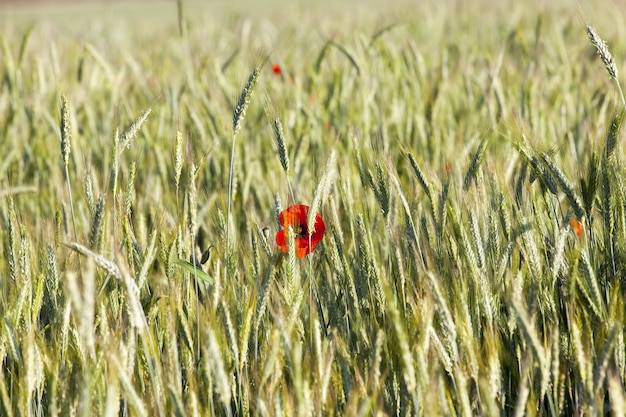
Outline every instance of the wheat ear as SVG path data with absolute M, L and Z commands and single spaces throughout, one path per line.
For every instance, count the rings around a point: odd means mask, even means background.
M 250 100 L 253 91 L 261 71 L 261 65 L 257 65 L 251 73 L 243 89 L 233 112 L 233 129 L 231 149 L 229 174 L 228 189 L 227 217 L 226 220 L 226 232 L 227 250 L 230 242 L 230 235 L 229 231 L 230 221 L 230 216 L 232 196 L 232 191 L 234 164 L 235 144 L 235 140 L 245 116 Z
M 71 150 L 71 132 L 69 118 L 70 118 L 69 111 L 69 105 L 66 97 L 62 94 L 61 99 L 60 114 L 61 118 L 60 123 L 61 145 L 61 150 L 65 174 L 71 213 L 74 235 L 75 240 L 77 240 L 77 233 L 74 210 L 68 167 Z
M 624 108 L 626 109 L 626 100 L 622 91 L 618 78 L 618 70 L 612 55 L 607 46 L 605 41 L 601 39 L 594 27 L 587 25 L 586 27 L 586 31 L 591 43 L 595 48 L 611 78 L 616 82 Z

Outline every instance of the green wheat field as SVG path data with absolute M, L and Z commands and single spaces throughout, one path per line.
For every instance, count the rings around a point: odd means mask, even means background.
M 492 1 L 367 2 L 193 2 L 183 0 L 166 2 L 42 5 L 36 8 L 0 8 L 0 416 L 626 416 L 626 173 L 624 162 L 622 71 L 626 71 L 626 5 L 619 1 L 597 3 Z M 301 203 L 310 209 L 298 223 L 281 211 Z

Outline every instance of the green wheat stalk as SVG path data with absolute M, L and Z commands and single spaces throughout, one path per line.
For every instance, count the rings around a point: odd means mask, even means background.
M 64 95 L 61 95 L 61 102 L 60 110 L 61 118 L 60 123 L 61 145 L 61 153 L 64 167 L 65 177 L 68 193 L 74 235 L 74 239 L 78 240 L 73 200 L 72 196 L 68 165 L 71 151 L 71 135 L 69 107 L 68 101 Z
M 236 138 L 247 111 L 251 96 L 261 71 L 262 65 L 257 65 L 251 73 L 241 93 L 236 105 L 233 113 L 232 124 L 233 131 L 232 135 L 228 187 L 228 199 L 227 206 L 226 229 L 226 246 L 227 250 L 230 250 L 230 227 L 231 211 L 233 184 L 235 149 Z

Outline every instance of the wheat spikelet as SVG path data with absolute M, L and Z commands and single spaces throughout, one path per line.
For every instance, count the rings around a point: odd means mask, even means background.
M 587 25 L 586 30 L 588 36 L 591 43 L 595 48 L 603 63 L 607 71 L 612 79 L 617 80 L 618 76 L 618 70 L 611 53 L 606 45 L 605 41 L 600 38 L 595 28 L 591 26 Z
M 151 112 L 151 108 L 149 108 L 142 111 L 139 115 L 129 126 L 123 133 L 120 138 L 121 148 L 122 150 L 131 146 L 132 141 Z
M 61 139 L 61 151 L 69 200 L 73 226 L 74 238 L 77 239 L 77 231 L 75 219 L 73 202 L 69 174 L 69 159 L 71 151 L 71 135 L 69 109 L 69 105 L 66 98 L 62 94 L 61 99 L 61 105 L 60 109 L 61 117 L 60 125 Z
M 15 210 L 15 204 L 13 198 L 9 196 L 8 203 L 8 249 L 7 260 L 9 268 L 9 275 L 12 282 L 15 283 L 17 275 L 16 254 L 17 232 L 18 225 Z
M 401 201 L 404 212 L 409 224 L 411 231 L 419 256 L 421 265 L 425 267 L 426 265 L 426 260 L 423 252 L 421 246 L 417 230 L 415 226 L 409 205 L 405 195 L 403 191 L 399 180 L 392 170 L 392 166 L 388 166 L 388 174 L 390 178 L 391 182 L 395 188 Z
M 322 200 L 326 198 L 335 175 L 336 157 L 334 149 L 328 159 L 327 164 L 320 180 L 319 181 L 313 196 L 313 199 L 307 215 L 307 229 L 310 235 L 314 233 L 315 229 L 314 227 L 317 213 L 319 209 Z
M 135 196 L 135 184 L 137 165 L 135 161 L 133 161 L 130 166 L 126 187 L 124 213 L 126 218 L 130 219 L 131 215 L 131 211 Z
M 61 360 L 62 364 L 65 361 L 66 353 L 69 342 L 70 323 L 71 313 L 71 299 L 66 302 L 64 313 L 63 311 L 63 316 L 60 335 L 61 343 Z
M 58 290 L 59 280 L 57 263 L 56 256 L 54 249 L 49 243 L 46 247 L 47 257 L 46 280 L 46 286 L 55 311 L 58 307 L 58 296 L 57 298 Z
M 66 97 L 62 94 L 61 99 L 60 113 L 61 115 L 60 129 L 61 137 L 61 152 L 64 165 L 68 166 L 71 149 L 71 133 L 70 124 L 69 105 Z
M 85 197 L 90 214 L 93 215 L 95 211 L 95 200 L 93 186 L 93 180 L 91 172 L 87 172 L 83 179 L 83 184 L 85 193 Z
M 600 162 L 595 152 L 591 156 L 588 163 L 587 178 L 580 180 L 582 198 L 584 203 L 584 208 L 587 213 L 591 213 L 595 203 L 595 198 L 598 191 Z
M 259 277 L 261 267 L 260 264 L 260 260 L 258 240 L 257 234 L 251 229 L 250 237 L 250 241 L 252 249 L 252 262 L 251 266 L 252 270 L 252 274 L 256 282 L 260 282 L 260 275 Z M 258 225 L 256 228 L 258 229 Z
M 389 191 L 388 182 L 383 169 L 380 163 L 376 163 L 376 179 L 375 183 L 373 177 L 370 177 L 371 186 L 374 191 L 375 195 L 380 207 L 382 215 L 386 218 L 388 216 L 390 207 L 389 204 Z
M 228 307 L 229 306 L 222 302 L 222 309 L 224 317 L 224 321 L 226 329 L 226 333 L 228 338 L 228 342 L 231 352 L 233 356 L 233 361 L 236 365 L 240 363 L 239 356 L 239 350 L 236 336 L 234 327 L 231 319 L 230 314 Z
M 180 188 L 179 187 L 183 164 L 183 147 L 184 143 L 182 131 L 177 130 L 176 134 L 175 157 L 175 181 L 176 189 Z
M 475 215 L 473 209 L 470 212 L 470 219 L 469 223 L 471 236 L 473 241 L 476 252 L 477 260 L 477 266 L 479 269 L 483 269 L 485 265 L 485 257 L 482 238 L 479 227 L 478 222 L 477 216 Z
M 46 283 L 46 280 L 43 275 L 38 275 L 35 282 L 34 287 L 34 293 L 32 297 L 31 306 L 31 313 L 34 321 L 37 322 L 39 318 L 42 307 L 44 296 L 44 291 Z
M 613 119 L 610 127 L 608 131 L 606 140 L 605 149 L 605 157 L 609 160 L 612 156 L 617 146 L 620 132 L 624 115 L 624 111 L 622 113 L 615 115 Z
M 285 292 L 285 300 L 287 305 L 295 309 L 295 307 L 298 295 L 297 294 L 298 286 L 297 282 L 298 278 L 296 263 L 295 240 L 295 232 L 290 224 L 287 228 L 288 257 L 286 267 L 287 265 L 287 275 L 286 279 L 287 283 L 287 288 Z
M 476 177 L 478 170 L 484 159 L 489 143 L 489 139 L 486 137 L 481 140 L 481 141 L 474 154 L 472 158 L 464 179 L 463 188 L 464 192 L 468 190 L 471 183 Z
M 466 259 L 469 270 L 474 277 L 478 277 L 480 273 L 479 270 L 479 266 L 476 253 L 474 251 L 471 244 L 465 227 L 461 225 L 457 210 L 450 210 L 450 217 L 452 225 L 459 239 L 463 257 Z M 475 242 L 477 246 L 480 242 Z
M 615 223 L 613 201 L 611 198 L 611 194 L 613 191 L 611 174 L 614 167 L 612 163 L 606 159 L 603 162 L 601 174 L 601 189 L 602 211 L 602 216 L 605 233 L 606 246 L 608 246 L 610 252 L 611 258 L 612 274 L 615 275 L 616 271 L 615 254 L 614 256 L 615 247 L 614 239 L 615 235 Z
M 432 342 L 434 347 L 445 370 L 451 375 L 453 371 L 453 364 L 452 359 L 449 354 L 435 330 L 432 326 L 429 326 L 427 331 L 429 338 L 430 342 Z
M 373 262 L 371 258 L 371 251 L 367 237 L 366 229 L 364 223 L 362 214 L 359 213 L 356 217 L 357 233 L 358 238 L 357 240 L 359 267 L 359 273 L 357 273 L 355 278 L 357 293 L 363 295 L 368 294 L 368 282 L 371 277 L 370 275 L 371 271 L 370 266 Z M 364 304 L 366 299 L 364 296 L 360 301 L 360 304 Z
M 95 211 L 88 237 L 89 241 L 89 247 L 92 249 L 98 250 L 97 245 L 102 232 L 103 226 L 105 200 L 103 196 L 100 196 Z
M 586 287 L 582 282 L 581 289 L 587 296 L 590 306 L 596 315 L 601 319 L 606 319 L 606 308 L 605 303 L 600 291 L 594 270 L 590 264 L 588 255 L 584 250 L 580 256 L 580 262 L 579 267 L 586 279 Z
M 588 25 L 586 27 L 587 34 L 592 44 L 595 48 L 610 76 L 615 82 L 624 107 L 626 110 L 626 99 L 623 93 L 618 77 L 618 69 L 606 44 L 599 36 L 594 28 Z
M 499 233 L 499 228 L 497 216 L 497 208 L 492 205 L 488 213 L 487 218 L 487 248 L 491 255 L 492 259 L 500 254 L 501 250 L 501 239 Z
M 522 206 L 524 191 L 526 189 L 525 182 L 528 170 L 529 164 L 526 160 L 522 160 L 521 165 L 517 179 L 515 187 L 514 197 L 515 195 L 515 201 L 518 207 Z
M 411 153 L 407 153 L 407 156 L 411 165 L 420 184 L 426 193 L 427 196 L 432 205 L 434 205 L 434 191 L 431 184 L 417 163 L 414 157 Z
M 525 251 L 525 257 L 528 263 L 530 274 L 540 274 L 542 270 L 541 267 L 541 259 L 537 245 L 534 237 L 530 230 L 526 230 L 522 235 L 523 248 Z
M 261 66 L 257 65 L 252 71 L 241 93 L 233 113 L 233 133 L 235 136 L 241 127 L 241 124 L 245 116 L 249 102 L 261 70 Z
M 235 155 L 235 140 L 248 107 L 253 90 L 260 74 L 261 66 L 259 65 L 254 68 L 247 81 L 242 91 L 233 113 L 233 131 L 231 144 L 230 162 L 228 184 L 228 194 L 226 224 L 226 245 L 227 251 L 230 250 L 230 230 L 231 208 L 232 200 L 234 192 L 233 189 L 234 167 Z
M 542 159 L 546 166 L 553 174 L 560 187 L 565 194 L 577 218 L 581 220 L 585 218 L 587 213 L 585 212 L 584 205 L 580 197 L 569 180 L 552 159 L 546 153 L 542 154 Z
M 94 252 L 88 248 L 78 243 L 70 242 L 65 245 L 73 250 L 86 256 L 91 257 L 94 259 L 95 264 L 101 268 L 107 273 L 118 280 L 122 280 L 122 275 L 118 266 L 116 263 L 107 259 L 101 255 Z
M 284 171 L 287 173 L 289 172 L 290 165 L 289 157 L 286 148 L 284 134 L 282 125 L 279 118 L 277 117 L 274 119 L 273 126 L 274 133 L 277 143 L 280 163 Z
M 19 270 L 21 278 L 28 286 L 32 286 L 31 278 L 31 266 L 30 259 L 31 245 L 24 225 L 20 225 L 20 236 L 19 259 Z
M 552 264 L 552 275 L 555 280 L 558 278 L 561 272 L 566 266 L 566 261 L 564 257 L 564 254 L 566 239 L 568 235 L 570 226 L 568 222 L 568 225 L 560 230 L 555 244 L 553 261 Z

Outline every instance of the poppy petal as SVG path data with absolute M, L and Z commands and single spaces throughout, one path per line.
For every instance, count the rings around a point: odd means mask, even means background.
M 277 232 L 276 237 L 276 242 L 283 252 L 288 253 L 286 230 L 289 226 L 299 232 L 294 240 L 296 252 L 296 257 L 301 258 L 311 253 L 315 248 L 316 244 L 322 240 L 325 230 L 325 225 L 321 216 L 317 212 L 316 214 L 313 233 L 309 233 L 306 226 L 309 207 L 301 204 L 297 204 L 288 207 L 279 214 L 279 222 L 285 228 Z
M 287 253 L 288 249 L 287 247 L 285 234 L 286 234 L 284 229 L 277 232 L 275 240 L 276 240 L 276 244 L 280 247 L 283 252 Z

